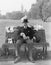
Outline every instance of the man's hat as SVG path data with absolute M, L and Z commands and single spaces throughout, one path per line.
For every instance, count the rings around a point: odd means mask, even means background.
M 28 23 L 28 19 L 26 15 L 21 19 L 22 24 L 23 23 Z

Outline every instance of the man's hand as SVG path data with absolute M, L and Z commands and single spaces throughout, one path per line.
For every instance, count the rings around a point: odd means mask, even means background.
M 29 39 L 29 36 L 24 36 L 26 37 L 22 37 L 25 39 Z
M 23 33 L 22 33 L 19 35 L 23 37 L 23 39 L 27 39 L 26 35 Z
M 36 37 L 34 35 L 33 39 L 36 40 Z
M 27 38 L 28 39 L 30 39 L 28 35 Z
M 23 39 L 29 39 L 29 36 L 27 36 L 23 33 L 22 33 L 19 35 L 23 37 Z
M 21 34 L 20 32 L 20 36 L 24 36 L 26 35 L 22 32 Z

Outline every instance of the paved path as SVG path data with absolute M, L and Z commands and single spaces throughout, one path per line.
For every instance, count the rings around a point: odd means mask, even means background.
M 13 61 L 9 61 L 5 62 L 7 61 L 0 62 L 0 65 L 51 65 L 51 60 L 45 60 L 47 61 L 43 60 L 45 61 L 37 61 L 34 63 L 29 62 L 25 63 L 21 62 L 14 64 L 14 62 Z
M 0 57 L 0 65 L 51 65 L 51 51 L 49 51 L 48 54 L 48 56 L 46 60 L 39 60 L 34 62 L 36 63 L 32 63 L 28 61 L 24 62 L 26 61 L 21 61 L 17 63 L 14 63 L 14 59 L 13 58 L 11 59 L 12 58 L 5 59 L 1 59 Z
M 21 63 L 21 61 L 15 64 L 14 61 L 13 57 L 11 60 L 11 58 L 5 59 L 1 59 L 0 57 L 0 65 L 51 65 L 51 51 L 49 51 L 48 54 L 48 56 L 46 60 L 39 60 L 34 62 L 36 63 L 32 63 L 28 61 L 24 62 L 26 61 L 22 61 Z

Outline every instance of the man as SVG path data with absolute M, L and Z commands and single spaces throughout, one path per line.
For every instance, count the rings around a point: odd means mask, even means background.
M 23 27 L 21 27 L 20 31 L 19 29 L 19 33 L 18 36 L 19 34 L 18 39 L 16 43 L 17 45 L 16 49 L 17 47 L 16 51 L 16 55 L 18 55 L 18 58 L 16 58 L 15 63 L 20 59 L 19 55 L 18 54 L 19 47 L 25 42 L 26 42 L 28 47 L 29 53 L 29 57 L 30 61 L 34 61 L 33 60 L 31 53 L 31 49 L 33 45 L 33 40 L 32 40 L 34 33 L 33 27 L 32 27 L 28 25 L 28 21 L 27 17 L 24 17 L 22 23 L 23 23 Z

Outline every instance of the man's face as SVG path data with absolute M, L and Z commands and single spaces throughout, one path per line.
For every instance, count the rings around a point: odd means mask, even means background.
M 24 23 L 24 28 L 27 28 L 28 24 L 26 23 Z

